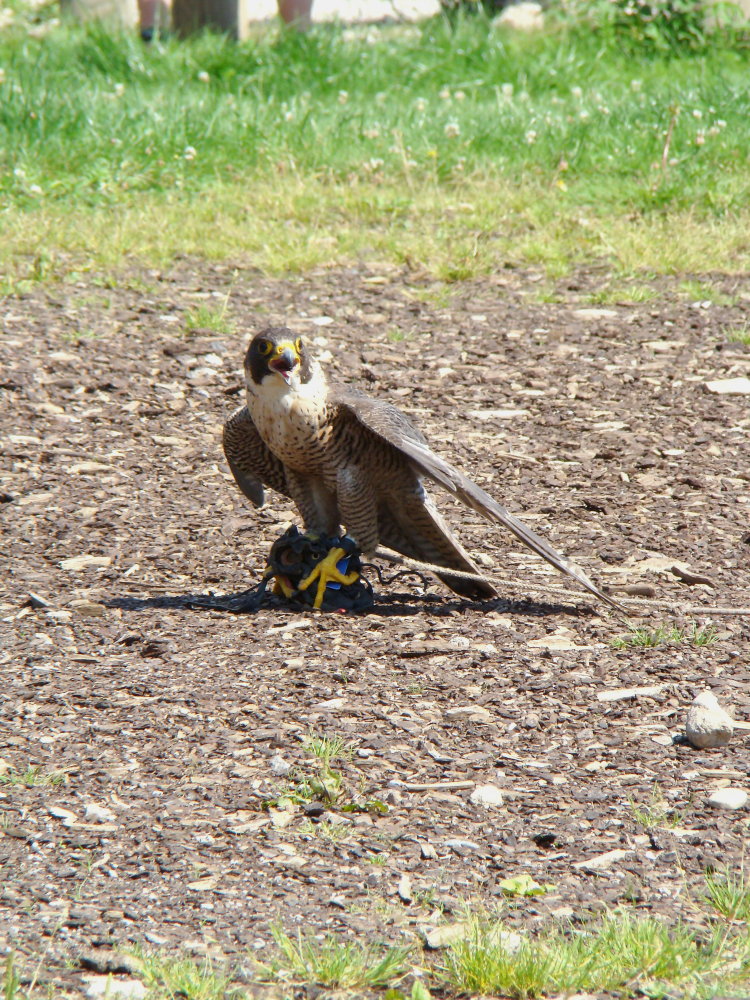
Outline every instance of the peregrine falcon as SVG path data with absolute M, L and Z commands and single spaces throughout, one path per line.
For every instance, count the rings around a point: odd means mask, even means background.
M 307 532 L 339 537 L 343 525 L 365 555 L 372 555 L 381 544 L 411 558 L 446 568 L 438 577 L 453 591 L 468 598 L 486 599 L 498 596 L 491 583 L 452 575 L 450 570 L 482 576 L 481 572 L 449 530 L 424 487 L 424 479 L 435 482 L 471 508 L 508 529 L 514 536 L 560 571 L 572 577 L 596 597 L 621 611 L 620 607 L 573 565 L 472 481 L 435 454 L 410 419 L 393 406 L 346 385 L 329 384 L 318 362 L 310 354 L 306 340 L 283 327 L 270 327 L 252 338 L 244 362 L 247 402 L 224 423 L 223 445 L 228 464 L 240 489 L 257 508 L 264 504 L 264 486 L 290 497 L 301 514 Z M 319 608 L 327 582 L 350 582 L 337 566 L 343 550 L 335 548 L 300 587 L 318 584 L 315 606 Z

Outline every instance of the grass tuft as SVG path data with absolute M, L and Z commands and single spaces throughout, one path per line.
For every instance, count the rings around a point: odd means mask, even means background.
M 228 1000 L 235 997 L 242 1000 L 246 994 L 240 988 L 231 986 L 232 980 L 231 970 L 215 968 L 210 960 L 206 958 L 200 965 L 188 957 L 172 958 L 159 954 L 139 954 L 143 963 L 142 976 L 149 995 L 157 1000 L 171 1000 L 178 997 L 187 1000 Z
M 719 933 L 703 938 L 693 930 L 680 924 L 671 928 L 657 920 L 622 913 L 609 914 L 598 927 L 579 930 L 548 929 L 535 938 L 527 938 L 517 947 L 508 947 L 496 924 L 476 922 L 470 937 L 451 946 L 443 968 L 444 981 L 457 993 L 492 995 L 523 999 L 550 994 L 622 992 L 626 996 L 640 995 L 659 996 L 675 989 L 690 994 L 705 986 L 710 990 L 714 983 L 732 979 L 736 974 L 747 975 L 747 953 L 739 961 L 726 936 Z
M 673 645 L 686 644 L 698 647 L 702 647 L 710 645 L 717 641 L 718 631 L 712 624 L 701 627 L 694 623 L 690 627 L 662 626 L 652 629 L 635 626 L 630 626 L 627 634 L 615 637 L 611 642 L 612 647 L 618 649 L 636 647 L 653 648 L 665 645 Z
M 202 305 L 188 311 L 185 318 L 185 324 L 188 332 L 193 332 L 197 330 L 209 330 L 217 334 L 230 334 L 234 332 L 234 324 L 226 316 L 226 303 L 223 307 L 218 308 Z
M 340 735 L 328 736 L 320 736 L 310 733 L 304 740 L 304 748 L 318 759 L 327 765 L 336 760 L 351 761 L 354 756 L 355 748 Z
M 25 771 L 21 771 L 11 768 L 4 773 L 0 773 L 0 785 L 13 786 L 39 787 L 58 786 L 66 784 L 68 780 L 67 774 L 64 770 L 45 771 L 38 765 L 33 766 L 29 765 Z
M 15 965 L 15 957 L 13 952 L 9 952 L 6 957 L 3 973 L 2 986 L 2 1000 L 20 1000 L 20 977 Z
M 736 326 L 725 327 L 723 331 L 725 337 L 728 342 L 741 343 L 741 344 L 750 345 L 750 321 L 746 321 Z
M 750 921 L 750 884 L 743 868 L 737 875 L 728 869 L 718 872 L 706 874 L 706 881 L 708 893 L 706 898 L 718 913 L 729 920 L 747 923 Z
M 647 829 L 663 827 L 672 828 L 681 824 L 685 818 L 686 810 L 677 810 L 672 807 L 663 795 L 657 784 L 653 785 L 649 801 L 643 805 L 630 798 L 629 803 L 634 821 Z
M 272 932 L 278 954 L 259 969 L 264 978 L 289 982 L 311 983 L 319 986 L 350 990 L 359 990 L 395 986 L 409 971 L 408 959 L 412 948 L 349 942 L 330 936 L 320 940 L 299 934 L 294 939 L 276 927 Z

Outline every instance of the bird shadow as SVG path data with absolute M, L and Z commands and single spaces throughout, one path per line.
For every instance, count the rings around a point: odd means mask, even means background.
M 489 612 L 530 617 L 541 617 L 565 615 L 578 617 L 594 613 L 590 609 L 576 605 L 530 600 L 513 601 L 499 598 L 483 601 L 429 594 L 417 594 L 402 592 L 376 593 L 374 603 L 366 608 L 354 610 L 333 609 L 323 612 L 329 614 L 342 614 L 348 617 L 375 618 L 401 617 L 431 612 L 437 616 L 461 614 L 471 611 Z M 317 613 L 309 605 L 268 593 L 258 596 L 257 587 L 246 591 L 218 594 L 212 592 L 196 593 L 167 594 L 151 597 L 115 596 L 102 600 L 103 606 L 127 611 L 140 612 L 159 610 L 215 611 L 237 615 L 252 615 L 262 611 L 287 615 L 291 611 Z

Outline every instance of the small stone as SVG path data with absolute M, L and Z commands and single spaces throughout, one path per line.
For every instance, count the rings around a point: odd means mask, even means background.
M 609 308 L 581 308 L 574 310 L 573 314 L 578 317 L 586 319 L 600 319 L 615 318 L 619 315 L 617 311 Z
M 610 868 L 629 855 L 633 853 L 630 849 L 615 849 L 610 851 L 573 864 L 574 868 L 595 872 L 606 870 Z
M 730 810 L 735 810 L 743 808 L 748 804 L 748 793 L 742 789 L 729 787 L 715 790 L 707 799 L 707 804 L 715 808 Z
M 457 838 L 445 840 L 445 846 L 449 848 L 459 855 L 463 855 L 467 853 L 480 850 L 480 845 L 474 841 Z
M 104 605 L 84 599 L 78 599 L 69 602 L 68 607 L 80 617 L 105 617 L 108 611 Z
M 107 567 L 112 563 L 112 558 L 108 556 L 96 556 L 87 554 L 75 557 L 72 557 L 62 560 L 59 564 L 62 569 L 66 569 L 74 571 L 81 571 L 90 568 L 102 568 Z
M 432 860 L 437 859 L 438 855 L 436 849 L 432 844 L 426 842 L 420 844 L 420 853 L 422 858 Z
M 84 814 L 85 818 L 94 822 L 109 823 L 114 822 L 117 818 L 115 813 L 109 808 L 93 803 L 87 803 L 84 808 Z
M 106 1000 L 143 1000 L 148 992 L 146 986 L 139 980 L 117 978 L 107 975 L 87 977 L 86 996 L 92 1000 L 99 1000 L 99 998 L 106 998 Z
M 446 718 L 452 720 L 462 720 L 488 722 L 492 719 L 492 714 L 488 709 L 483 706 L 477 705 L 467 705 L 448 709 L 445 713 Z
M 426 947 L 432 950 L 444 948 L 470 937 L 473 932 L 472 922 L 460 921 L 455 923 L 422 930 Z M 515 954 L 521 947 L 523 943 L 523 937 L 516 932 L 503 930 L 499 927 L 490 933 L 490 943 L 494 945 L 499 944 L 507 954 Z
M 346 702 L 344 698 L 339 697 L 323 701 L 311 706 L 310 711 L 317 712 L 333 712 L 344 708 Z
M 403 902 L 408 904 L 412 902 L 413 898 L 411 879 L 408 874 L 404 874 L 399 881 L 397 889 L 398 895 Z
M 278 777 L 283 777 L 287 775 L 291 769 L 291 765 L 284 760 L 280 755 L 276 754 L 270 760 L 270 769 L 273 774 Z
M 137 974 L 142 972 L 144 968 L 144 962 L 136 956 L 120 952 L 102 949 L 83 953 L 78 958 L 81 967 L 102 974 Z M 161 943 L 167 943 L 165 938 Z
M 687 712 L 685 730 L 687 738 L 692 745 L 700 749 L 720 747 L 728 744 L 734 732 L 734 723 L 730 716 L 722 709 L 713 693 L 709 691 L 703 691 L 695 698 Z
M 470 925 L 466 922 L 458 922 L 460 923 L 448 924 L 427 930 L 424 934 L 425 943 L 427 948 L 434 950 L 447 947 L 452 944 L 465 939 L 470 935 Z
M 497 807 L 503 805 L 503 797 L 500 789 L 497 786 L 490 784 L 478 786 L 469 797 L 472 804 L 488 808 Z
M 736 377 L 734 378 L 710 381 L 705 384 L 708 391 L 717 394 L 741 394 L 745 395 L 750 394 L 750 378 L 744 377 Z
M 28 591 L 28 603 L 31 608 L 36 609 L 46 609 L 51 607 L 50 602 L 40 595 L 34 592 Z
M 147 932 L 143 935 L 145 939 L 158 947 L 163 947 L 169 943 L 169 938 L 164 935 L 153 932 Z
M 598 692 L 596 696 L 598 701 L 610 702 L 624 700 L 632 700 L 641 697 L 655 697 L 665 689 L 666 685 L 654 685 L 649 686 L 615 689 L 610 689 Z

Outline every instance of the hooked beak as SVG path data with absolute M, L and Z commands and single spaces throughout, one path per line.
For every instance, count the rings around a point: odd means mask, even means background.
M 300 356 L 294 345 L 290 342 L 284 342 L 277 345 L 273 358 L 269 362 L 269 368 L 283 377 L 288 385 L 291 380 L 291 374 L 295 367 L 300 364 Z

